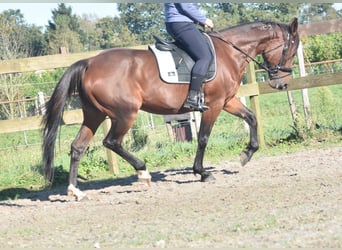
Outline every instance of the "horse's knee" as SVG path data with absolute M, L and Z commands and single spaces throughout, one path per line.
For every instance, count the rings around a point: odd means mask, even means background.
M 207 145 L 208 141 L 208 136 L 199 136 L 198 141 L 198 143 L 199 147 L 203 148 L 204 147 Z

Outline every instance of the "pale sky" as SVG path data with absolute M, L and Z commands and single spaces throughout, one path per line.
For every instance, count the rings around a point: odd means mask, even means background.
M 57 9 L 58 3 L 4 3 L 0 2 L 0 13 L 5 10 L 12 9 L 20 9 L 22 14 L 24 15 L 24 18 L 28 24 L 33 24 L 44 27 L 44 26 L 48 25 L 48 21 L 52 19 L 52 10 Z M 82 14 L 94 14 L 100 18 L 109 16 L 110 17 L 114 17 L 117 12 L 116 7 L 116 3 L 65 3 L 67 7 L 72 7 L 72 13 L 82 17 Z
M 0 1 L 0 13 L 5 10 L 12 9 L 20 9 L 23 14 L 25 19 L 28 24 L 35 24 L 39 26 L 45 27 L 51 19 L 52 14 L 51 11 L 57 8 L 58 3 L 4 3 Z M 117 13 L 116 7 L 116 3 L 64 3 L 68 6 L 71 6 L 73 13 L 79 16 L 82 16 L 82 14 L 96 14 L 99 18 L 106 17 L 114 17 Z M 342 8 L 342 3 L 334 3 L 335 8 L 340 9 Z

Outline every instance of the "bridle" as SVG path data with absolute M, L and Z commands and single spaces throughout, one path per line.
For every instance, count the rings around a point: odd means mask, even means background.
M 270 79 L 272 80 L 279 79 L 286 77 L 291 74 L 293 68 L 285 67 L 283 65 L 286 55 L 288 49 L 290 44 L 290 35 L 291 34 L 287 33 L 286 38 L 284 44 L 281 44 L 276 47 L 271 49 L 267 51 L 264 51 L 263 54 L 264 55 L 276 49 L 277 49 L 283 45 L 282 55 L 278 64 L 273 66 L 269 66 L 267 60 L 266 63 L 262 66 L 265 66 L 263 68 L 267 71 L 268 71 Z M 278 76 L 278 72 L 280 71 L 284 72 L 288 72 L 288 74 L 282 76 Z
M 262 53 L 264 55 L 283 46 L 282 55 L 278 64 L 276 65 L 270 66 L 268 62 L 264 63 L 265 64 L 260 63 L 254 58 L 247 54 L 247 53 L 237 46 L 232 42 L 227 39 L 224 38 L 222 34 L 218 31 L 212 29 L 212 33 L 216 33 L 215 38 L 216 37 L 225 43 L 229 44 L 230 45 L 255 63 L 260 67 L 269 73 L 270 80 L 280 79 L 286 77 L 291 74 L 292 70 L 292 68 L 287 67 L 283 66 L 286 55 L 288 49 L 290 45 L 290 33 L 288 32 L 285 39 L 284 43 L 277 46 L 276 47 Z M 282 76 L 278 76 L 278 71 L 287 72 L 288 74 Z

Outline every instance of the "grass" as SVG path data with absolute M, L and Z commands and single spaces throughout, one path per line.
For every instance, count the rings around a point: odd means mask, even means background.
M 288 104 L 286 92 L 282 93 L 265 95 L 260 96 L 260 101 L 264 134 L 267 147 L 259 150 L 255 157 L 260 157 L 264 155 L 276 155 L 283 152 L 289 152 L 319 146 L 341 145 L 342 133 L 342 104 L 342 86 L 337 85 L 328 87 L 310 89 L 309 91 L 314 130 L 308 130 L 305 125 L 303 112 L 300 107 L 301 103 L 301 91 L 294 91 L 295 100 L 298 105 L 300 128 L 294 128 Z M 22 192 L 29 190 L 38 190 L 46 188 L 41 168 L 41 142 L 40 131 L 27 131 L 15 133 L 0 134 L 0 199 L 13 198 L 18 198 Z M 150 171 L 157 171 L 168 169 L 191 167 L 197 147 L 197 142 L 181 142 L 171 143 L 166 130 L 162 116 L 153 115 L 155 127 L 152 131 L 149 127 L 149 116 L 141 111 L 135 125 L 138 130 L 132 130 L 125 138 L 124 147 L 146 162 Z M 222 111 L 214 127 L 207 148 L 204 161 L 205 166 L 217 163 L 224 159 L 239 161 L 239 154 L 248 142 L 249 137 L 244 128 L 242 120 Z M 117 158 L 120 170 L 119 175 L 113 175 L 108 168 L 106 151 L 102 144 L 103 130 L 99 129 L 81 161 L 79 173 L 85 181 L 123 177 L 134 174 L 134 169 L 120 157 Z M 69 155 L 70 145 L 77 133 L 80 125 L 75 126 L 63 126 L 56 145 L 55 170 L 55 185 L 66 185 L 69 171 Z

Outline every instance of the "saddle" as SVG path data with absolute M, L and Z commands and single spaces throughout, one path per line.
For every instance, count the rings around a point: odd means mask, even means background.
M 190 56 L 175 42 L 166 41 L 155 35 L 153 35 L 154 39 L 156 40 L 155 44 L 148 46 L 155 56 L 157 61 L 159 72 L 162 80 L 167 83 L 172 83 L 189 84 L 190 82 L 191 71 L 194 64 L 194 62 Z M 209 68 L 208 72 L 206 76 L 205 82 L 212 80 L 216 74 L 216 56 L 215 49 L 212 42 L 210 37 L 206 33 L 202 33 L 210 48 L 214 58 Z

